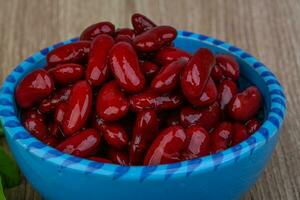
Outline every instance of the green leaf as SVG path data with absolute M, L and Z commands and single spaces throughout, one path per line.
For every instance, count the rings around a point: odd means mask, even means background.
M 0 149 L 0 175 L 2 178 L 3 187 L 9 188 L 12 187 L 19 185 L 21 178 L 20 173 L 18 167 L 16 163 L 12 158 L 12 157 L 5 152 L 1 146 Z
M 6 200 L 6 198 L 5 198 L 3 189 L 2 185 L 1 176 L 0 177 L 0 200 Z
M 4 136 L 3 127 L 2 128 L 2 123 L 0 121 L 0 137 Z

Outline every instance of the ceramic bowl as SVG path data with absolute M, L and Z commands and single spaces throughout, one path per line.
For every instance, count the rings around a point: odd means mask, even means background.
M 178 36 L 175 42 L 176 46 L 192 53 L 201 47 L 206 47 L 217 53 L 226 53 L 234 56 L 240 64 L 241 72 L 240 85 L 254 84 L 259 88 L 264 98 L 265 121 L 257 132 L 241 143 L 217 154 L 178 163 L 153 166 L 128 167 L 91 161 L 63 153 L 42 143 L 30 135 L 20 122 L 16 105 L 14 91 L 20 80 L 34 69 L 43 68 L 46 63 L 45 58 L 48 52 L 64 44 L 70 43 L 78 40 L 78 38 L 71 39 L 46 48 L 30 56 L 16 67 L 7 77 L 3 83 L 0 96 L 0 117 L 10 149 L 23 173 L 35 189 L 47 200 L 78 200 L 87 199 L 91 200 L 108 199 L 112 200 L 123 199 L 141 199 L 145 200 L 160 199 L 239 199 L 255 183 L 265 167 L 276 145 L 285 114 L 286 106 L 286 100 L 282 87 L 272 72 L 263 64 L 251 55 L 243 50 L 223 41 L 203 35 L 184 31 L 178 31 Z

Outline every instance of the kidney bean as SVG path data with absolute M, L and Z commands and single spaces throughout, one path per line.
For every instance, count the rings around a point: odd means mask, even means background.
M 237 80 L 240 74 L 239 65 L 233 56 L 229 55 L 221 54 L 217 55 L 216 56 L 216 65 L 220 67 L 222 71 L 222 75 L 233 80 Z
M 196 98 L 190 98 L 188 99 L 190 103 L 196 106 L 200 106 L 202 107 L 210 105 L 217 100 L 218 94 L 217 88 L 212 78 L 209 78 L 208 82 L 203 91 L 203 92 L 200 97 Z
M 42 117 L 43 119 L 43 114 L 38 110 L 36 108 L 32 108 L 28 110 L 22 110 L 21 112 L 21 116 L 20 114 L 22 121 L 23 121 L 28 118 L 38 118 Z
M 247 128 L 248 133 L 251 135 L 257 131 L 261 125 L 261 124 L 257 119 L 253 118 L 249 120 L 245 123 L 245 124 Z
M 146 77 L 146 78 L 151 79 L 159 72 L 160 68 L 160 67 L 153 62 L 149 61 L 142 61 L 144 62 L 140 62 L 140 66 L 142 71 Z
M 247 139 L 250 135 L 247 130 L 246 126 L 243 125 L 243 124 L 236 122 L 233 125 L 233 129 L 232 142 L 232 146 L 233 146 L 240 143 L 241 142 Z
M 238 92 L 238 89 L 236 83 L 230 80 L 223 80 L 220 84 L 218 88 L 218 92 L 219 92 L 218 98 L 220 103 L 221 109 L 223 110 L 231 100 Z
M 131 40 L 135 37 L 135 33 L 133 29 L 127 28 L 119 28 L 121 29 L 117 29 L 116 34 L 115 32 L 116 37 L 121 35 L 129 37 Z
M 177 85 L 179 81 L 181 71 L 185 66 L 187 62 L 187 60 L 185 59 L 178 59 L 180 60 L 176 60 L 167 65 L 162 68 L 154 78 L 151 83 L 151 89 L 155 92 L 159 93 L 160 94 L 171 92 Z
M 181 123 L 184 127 L 188 127 L 192 125 L 196 125 L 200 126 L 204 128 L 208 131 L 216 125 L 219 121 L 221 116 L 221 112 L 219 103 L 216 101 L 211 105 L 205 108 L 201 109 L 195 109 L 191 107 L 187 106 L 182 108 L 181 111 L 180 115 Z
M 114 43 L 114 41 L 112 37 L 108 35 L 104 34 L 98 36 L 92 41 L 91 46 L 90 54 L 85 76 L 87 81 L 92 85 L 94 86 L 98 86 L 102 84 L 108 77 L 109 72 L 108 63 L 108 54 Z
M 87 159 L 95 161 L 97 162 L 108 163 L 112 163 L 112 161 L 108 160 L 108 159 L 96 156 L 92 156 Z
M 172 27 L 168 26 L 158 26 L 151 29 L 136 36 L 133 41 L 133 45 L 138 51 L 145 52 L 149 52 L 158 50 L 162 47 L 173 41 L 176 38 L 177 34 L 176 30 Z
M 48 71 L 52 77 L 55 82 L 61 85 L 67 85 L 73 83 L 74 83 L 82 78 L 84 73 L 84 70 L 82 66 L 78 64 L 71 63 L 67 63 L 65 64 L 60 64 L 53 68 L 52 68 Z
M 130 106 L 132 111 L 136 112 L 148 109 L 153 109 L 158 111 L 163 110 L 175 109 L 181 105 L 183 100 L 181 96 L 177 94 L 168 94 L 160 95 L 156 93 L 151 90 L 148 90 L 141 93 L 129 97 Z
M 108 157 L 113 163 L 121 165 L 128 166 L 130 164 L 129 161 L 129 157 L 127 152 L 114 149 L 110 148 L 111 149 L 108 149 L 107 155 Z
M 119 150 L 123 149 L 128 145 L 128 141 L 129 141 L 128 135 L 122 126 L 116 123 L 103 123 L 100 127 L 101 131 L 103 134 L 105 140 L 108 144 L 110 146 L 116 149 L 120 149 Z
M 78 41 L 80 42 L 76 42 L 64 45 L 57 48 L 48 53 L 47 58 L 47 63 L 50 65 L 55 65 L 67 63 L 81 63 L 87 61 L 91 43 L 88 41 Z
M 119 85 L 127 92 L 131 93 L 135 93 L 140 91 L 144 88 L 145 84 L 145 79 L 143 74 L 139 66 L 138 59 L 137 55 L 131 45 L 125 42 L 119 42 L 113 46 L 111 50 L 109 60 L 110 58 L 110 64 L 112 72 L 116 79 Z
M 26 118 L 25 117 L 23 124 L 24 126 L 31 134 L 32 135 L 42 141 L 46 138 L 49 134 L 43 115 L 35 111 L 31 111 L 31 114 L 27 116 L 30 116 Z M 33 117 L 30 117 L 31 116 Z
M 208 155 L 210 152 L 210 144 L 209 135 L 205 129 L 199 126 L 192 126 L 186 129 L 186 147 L 182 153 L 182 156 L 184 160 L 188 160 Z
M 216 153 L 220 151 L 222 151 L 226 149 L 230 146 L 232 138 L 233 127 L 231 123 L 229 122 L 222 122 L 217 126 L 211 134 L 210 138 L 211 144 L 211 149 L 212 153 Z
M 15 95 L 17 104 L 22 108 L 30 108 L 42 101 L 45 98 L 49 96 L 52 92 L 54 88 L 54 84 L 53 81 L 49 75 L 45 70 L 38 69 L 26 76 L 19 84 L 16 89 Z
M 167 126 L 178 125 L 180 125 L 180 113 L 176 112 L 173 113 L 169 114 L 171 115 L 168 115 L 166 122 Z
M 57 107 L 60 103 L 67 101 L 70 95 L 71 91 L 71 87 L 65 87 L 55 92 L 53 96 L 43 100 L 39 106 L 39 111 L 43 113 L 47 113 L 51 111 Z
M 101 34 L 107 34 L 113 36 L 115 33 L 115 27 L 111 22 L 103 21 L 105 22 L 100 22 L 92 25 L 88 27 L 82 32 L 80 36 L 80 40 L 92 40 L 97 36 Z
M 154 110 L 146 110 L 144 111 L 138 112 L 134 126 L 133 135 L 131 140 L 130 151 L 130 163 L 135 165 L 139 165 L 143 163 L 143 159 L 146 152 L 148 148 L 152 142 L 155 138 L 158 132 L 158 123 L 157 116 Z
M 216 65 L 212 68 L 211 75 L 212 79 L 217 83 L 218 83 L 222 80 L 224 79 L 222 69 L 221 70 L 220 66 Z
M 137 13 L 136 13 L 132 15 L 131 20 L 133 26 L 136 33 L 139 34 L 151 29 L 155 27 L 156 27 L 155 23 L 153 22 L 145 16 L 141 14 Z
M 151 145 L 144 159 L 144 165 L 155 165 L 175 162 L 180 161 L 180 155 L 181 151 L 185 148 L 186 135 L 183 128 L 180 126 L 172 126 L 165 129 L 161 132 L 159 134 Z
M 229 116 L 236 120 L 243 121 L 249 120 L 250 119 L 258 113 L 260 107 L 262 102 L 262 98 L 260 93 L 258 89 L 254 86 L 251 86 L 247 88 L 242 92 L 235 95 L 230 102 L 227 107 L 227 112 Z
M 100 144 L 100 140 L 101 138 L 99 133 L 94 129 L 86 129 L 86 130 L 79 132 L 79 133 L 69 137 L 57 146 L 56 148 L 61 151 L 65 153 L 66 153 L 81 157 L 88 157 L 95 153 L 99 148 Z
M 58 139 L 51 135 L 47 135 L 49 136 L 44 137 L 42 141 L 44 143 L 49 146 L 54 147 L 56 147 L 58 145 L 59 141 Z
M 159 50 L 155 55 L 155 60 L 158 64 L 163 65 L 167 65 L 172 62 L 181 58 L 188 60 L 192 57 L 191 54 L 183 50 L 173 47 L 167 47 Z
M 63 116 L 62 127 L 63 131 L 66 136 L 70 136 L 71 135 L 82 128 L 86 122 L 90 112 L 92 103 L 92 91 L 87 81 L 78 81 L 73 87 L 68 101 L 68 105 L 66 109 L 64 117 Z
M 183 70 L 181 76 L 181 87 L 184 94 L 187 98 L 195 98 L 200 97 L 209 79 L 210 72 L 213 67 L 215 63 L 215 59 L 213 54 L 210 50 L 203 48 L 197 51 L 189 61 L 185 68 Z
M 103 119 L 107 121 L 114 121 L 119 119 L 123 117 L 127 114 L 129 107 L 129 103 L 125 96 L 120 90 L 119 86 L 116 81 L 109 81 L 111 82 L 105 84 L 101 89 L 97 97 L 96 108 L 97 114 Z

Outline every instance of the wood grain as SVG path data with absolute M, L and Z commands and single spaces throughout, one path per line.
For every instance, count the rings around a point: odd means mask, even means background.
M 250 52 L 268 66 L 278 76 L 286 91 L 288 103 L 288 112 L 278 146 L 263 176 L 243 199 L 300 199 L 300 136 L 299 132 L 300 126 L 299 116 L 300 110 L 300 57 L 300 0 L 294 0 L 233 0 L 229 1 L 219 0 L 190 0 L 186 1 L 182 0 L 110 0 L 104 1 L 91 0 L 87 1 L 77 0 L 0 0 L 0 80 L 4 79 L 14 66 L 34 52 L 56 42 L 77 36 L 84 27 L 95 22 L 106 20 L 114 22 L 117 27 L 130 26 L 130 15 L 135 12 L 140 12 L 150 17 L 159 24 L 169 24 L 178 28 L 206 34 L 234 44 Z M 7 200 L 36 200 L 41 199 L 38 193 L 33 190 L 29 183 L 24 180 L 20 186 L 6 191 Z

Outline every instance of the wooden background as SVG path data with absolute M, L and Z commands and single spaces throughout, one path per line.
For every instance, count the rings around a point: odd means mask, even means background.
M 130 26 L 130 15 L 135 12 L 140 12 L 151 18 L 158 24 L 170 24 L 177 28 L 206 34 L 227 41 L 250 52 L 268 66 L 277 74 L 287 93 L 288 105 L 288 112 L 281 137 L 271 161 L 264 173 L 257 183 L 244 198 L 249 199 L 300 199 L 300 123 L 299 119 L 300 105 L 300 17 L 300 0 L 294 0 L 184 0 L 135 0 L 109 0 L 105 1 L 87 0 L 0 0 L 0 83 L 12 69 L 16 65 L 32 53 L 56 42 L 76 36 L 88 25 L 99 21 L 106 20 L 112 21 L 118 27 Z M 38 193 L 33 190 L 29 183 L 24 180 L 20 186 L 6 191 L 7 200 L 36 200 L 41 199 Z

